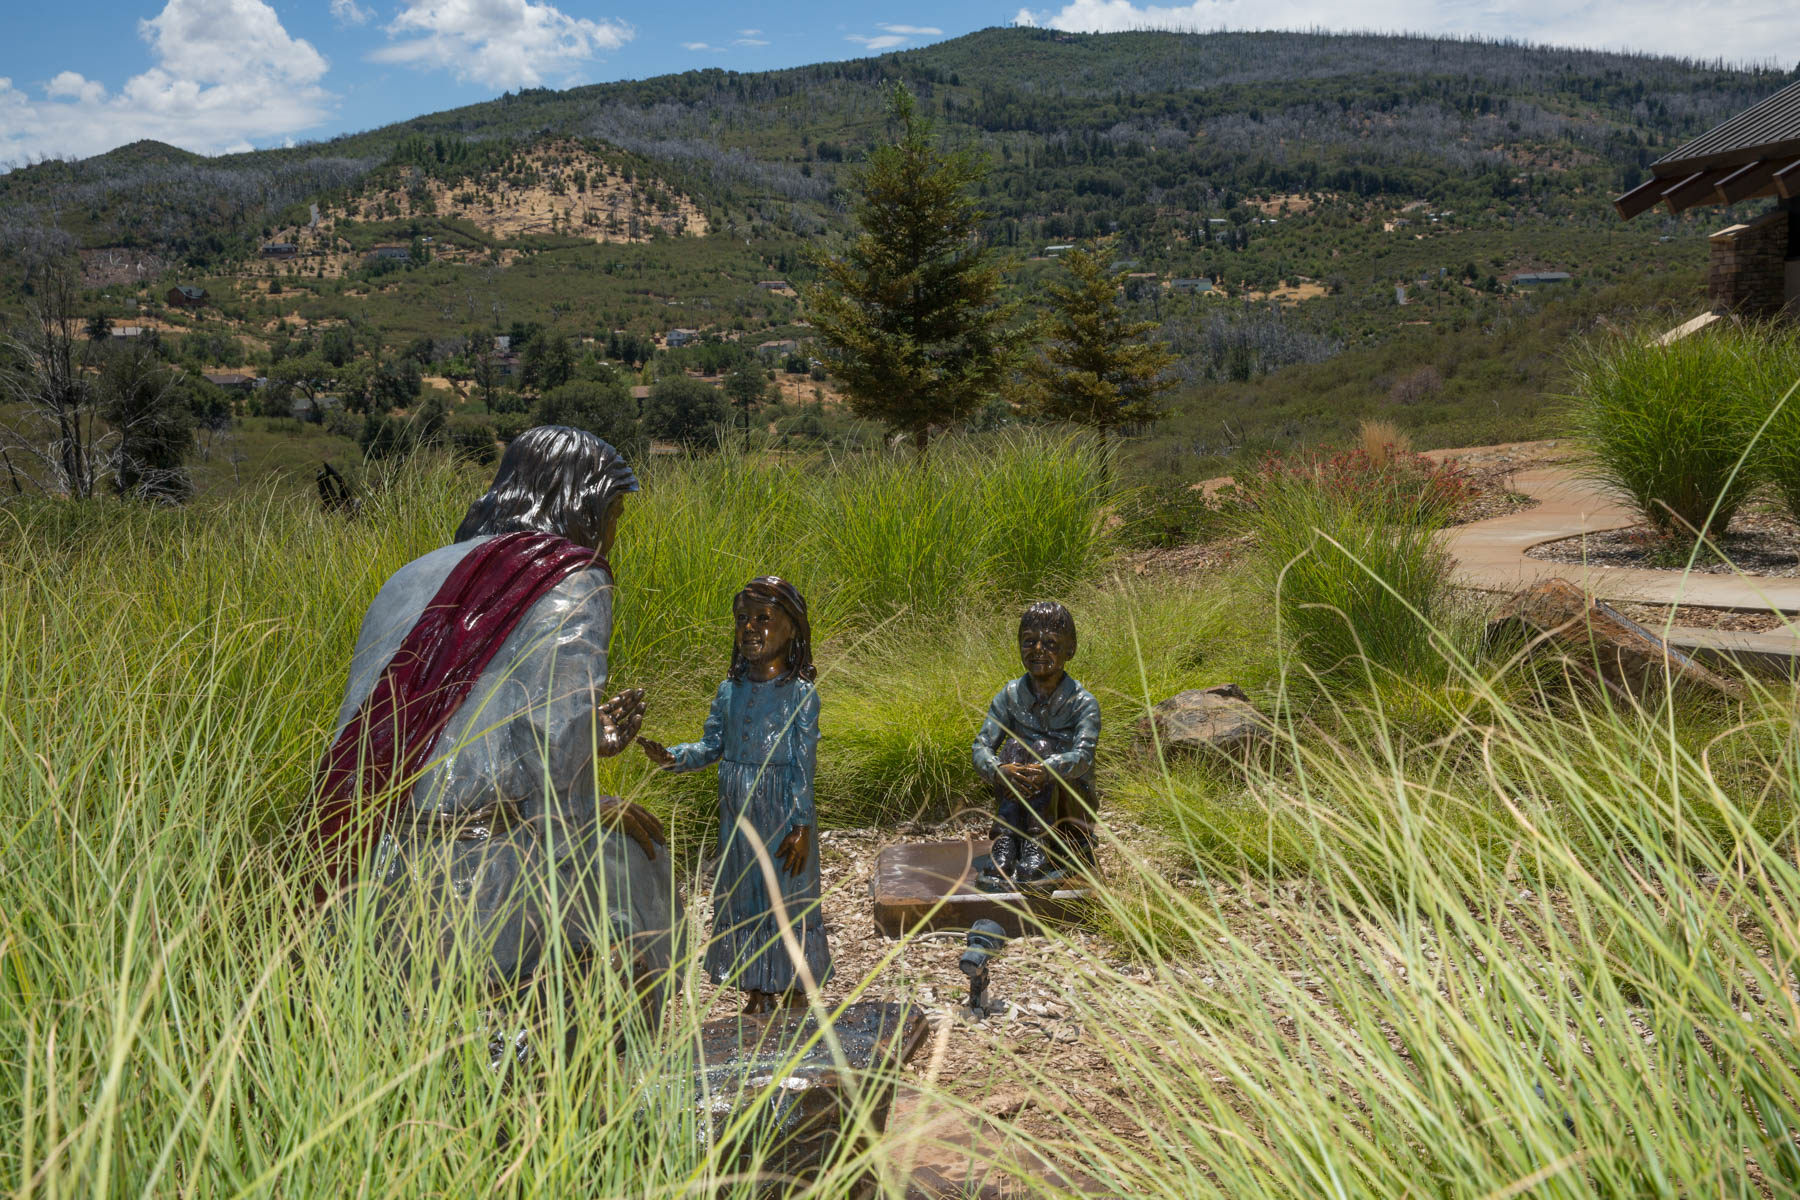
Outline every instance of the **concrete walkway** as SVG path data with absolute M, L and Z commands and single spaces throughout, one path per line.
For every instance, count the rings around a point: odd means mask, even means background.
M 1513 593 L 1543 578 L 1563 577 L 1599 599 L 1650 604 L 1678 604 L 1754 612 L 1800 613 L 1800 579 L 1589 566 L 1528 558 L 1524 551 L 1535 545 L 1576 535 L 1637 525 L 1637 517 L 1597 485 L 1581 479 L 1565 468 L 1545 467 L 1520 472 L 1515 478 L 1514 489 L 1541 501 L 1530 510 L 1452 528 L 1446 544 L 1458 562 L 1460 583 L 1479 590 Z
M 1456 559 L 1460 583 L 1473 589 L 1510 594 L 1544 578 L 1563 577 L 1599 600 L 1663 605 L 1677 604 L 1751 612 L 1800 613 L 1800 579 L 1587 566 L 1525 557 L 1526 549 L 1544 542 L 1638 524 L 1636 515 L 1600 487 L 1561 467 L 1543 467 L 1519 472 L 1514 488 L 1541 501 L 1530 510 L 1452 528 L 1447 545 Z M 1736 666 L 1763 674 L 1800 676 L 1800 619 L 1783 628 L 1753 633 L 1682 627 L 1652 629 L 1673 646 L 1715 666 Z

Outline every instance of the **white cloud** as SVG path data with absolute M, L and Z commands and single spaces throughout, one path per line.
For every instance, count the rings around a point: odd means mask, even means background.
M 862 44 L 867 50 L 878 51 L 887 49 L 904 44 L 908 39 L 902 35 L 882 35 L 876 36 L 846 35 L 846 40 Z
M 742 36 L 733 40 L 732 44 L 735 46 L 748 47 L 757 47 L 766 46 L 770 44 L 768 40 L 747 36 Z
M 878 23 L 878 28 L 893 34 L 916 36 L 941 36 L 943 32 L 940 28 L 934 27 L 884 23 Z
M 686 42 L 682 44 L 683 48 L 690 51 L 720 53 L 724 52 L 724 48 L 715 46 L 704 42 Z
M 1508 37 L 1536 43 L 1630 50 L 1694 57 L 1789 64 L 1800 58 L 1800 24 L 1793 20 L 1791 0 L 1745 0 L 1732 8 L 1730 21 L 1722 21 L 1710 7 L 1685 0 L 1639 0 L 1632 4 L 1559 0 L 1385 0 L 1381 5 L 1348 5 L 1336 0 L 1200 0 L 1183 6 L 1138 5 L 1127 0 L 1071 0 L 1059 9 L 1020 9 L 1013 24 L 1048 27 L 1073 32 L 1115 32 L 1150 29 L 1193 31 L 1267 29 L 1373 29 L 1438 35 Z
M 0 79 L 0 163 L 45 155 L 87 156 L 148 137 L 202 153 L 221 153 L 249 147 L 251 138 L 267 138 L 310 128 L 323 119 L 332 96 L 319 86 L 328 64 L 309 42 L 289 36 L 273 9 L 261 0 L 169 0 L 158 16 L 138 22 L 138 33 L 148 43 L 155 66 L 127 80 L 116 94 L 72 70 L 63 70 L 41 86 L 45 99 L 35 100 L 12 79 Z
M 600 52 L 618 49 L 634 36 L 634 29 L 622 22 L 571 17 L 549 4 L 520 0 L 412 0 L 386 28 L 390 36 L 404 39 L 370 54 L 375 61 L 454 70 L 459 80 L 471 80 L 495 88 L 540 86 L 547 77 L 567 81 Z
M 364 25 L 374 16 L 372 11 L 362 7 L 354 0 L 330 0 L 330 12 L 335 21 L 342 25 Z
M 760 29 L 741 29 L 737 31 L 740 38 L 757 38 L 761 37 L 764 31 Z

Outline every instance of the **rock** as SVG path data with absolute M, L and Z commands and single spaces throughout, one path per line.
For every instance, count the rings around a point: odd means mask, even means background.
M 1138 744 L 1147 751 L 1159 744 L 1165 752 L 1221 753 L 1241 759 L 1251 747 L 1268 739 L 1272 730 L 1269 720 L 1252 705 L 1243 690 L 1233 682 L 1208 688 L 1184 691 L 1155 705 L 1151 712 L 1137 723 Z
M 1667 679 L 1684 690 L 1710 692 L 1740 699 L 1747 695 L 1742 684 L 1715 673 L 1566 580 L 1554 577 L 1534 584 L 1511 597 L 1489 623 L 1486 634 L 1490 645 L 1508 642 L 1523 643 L 1527 658 L 1564 664 L 1575 674 L 1601 685 L 1622 698 L 1639 698 L 1658 693 Z

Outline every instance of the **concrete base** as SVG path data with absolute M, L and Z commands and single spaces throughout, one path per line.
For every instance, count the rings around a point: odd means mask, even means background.
M 850 1005 L 830 1023 L 836 1047 L 822 1037 L 817 1020 L 807 1008 L 709 1020 L 700 1027 L 699 1072 L 679 1086 L 690 1088 L 704 1138 L 737 1154 L 742 1168 L 749 1171 L 758 1145 L 772 1152 L 760 1165 L 768 1179 L 804 1178 L 822 1163 L 842 1154 L 846 1138 L 861 1148 L 869 1135 L 883 1133 L 902 1066 L 915 1054 L 925 1039 L 928 1025 L 919 1009 L 906 1004 L 863 1002 Z M 769 1083 L 778 1076 L 780 1085 L 771 1092 Z
M 1668 630 L 1667 643 L 1716 670 L 1792 679 L 1800 676 L 1800 636 L 1786 629 L 1763 632 L 1737 632 L 1676 627 Z
M 976 876 L 987 864 L 992 842 L 986 839 L 893 845 L 881 851 L 877 857 L 871 886 L 876 931 L 893 938 L 915 931 L 968 929 L 976 919 L 995 920 L 1011 937 L 1033 932 L 1044 924 L 1066 924 L 1079 920 L 1093 892 L 1091 880 L 1065 880 L 1055 891 L 984 892 L 976 885 Z

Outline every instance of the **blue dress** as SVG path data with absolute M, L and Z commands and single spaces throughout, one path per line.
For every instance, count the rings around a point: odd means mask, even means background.
M 725 680 L 717 690 L 700 740 L 669 747 L 677 770 L 688 771 L 719 763 L 719 861 L 715 877 L 713 927 L 704 962 L 712 981 L 747 990 L 786 992 L 801 982 L 785 944 L 751 833 L 765 848 L 780 886 L 781 901 L 814 982 L 823 985 L 832 968 L 820 907 L 818 844 L 813 791 L 818 735 L 818 699 L 813 683 L 791 679 L 763 682 Z M 789 831 L 799 824 L 814 827 L 806 863 L 798 874 L 788 874 L 774 854 Z

